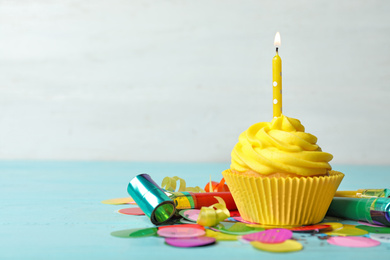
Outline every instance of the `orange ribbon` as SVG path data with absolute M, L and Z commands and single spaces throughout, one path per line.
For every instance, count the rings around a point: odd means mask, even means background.
M 209 180 L 211 181 L 208 183 L 207 183 L 204 189 L 207 192 L 226 192 L 230 191 L 228 187 L 225 183 L 225 181 L 223 177 L 219 183 L 214 181 Z M 210 191 L 210 187 L 211 185 L 211 189 Z

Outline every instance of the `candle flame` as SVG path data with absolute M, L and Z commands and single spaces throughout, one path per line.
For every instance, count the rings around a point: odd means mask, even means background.
M 280 34 L 278 31 L 275 36 L 274 42 L 274 46 L 279 47 L 281 46 L 281 39 Z

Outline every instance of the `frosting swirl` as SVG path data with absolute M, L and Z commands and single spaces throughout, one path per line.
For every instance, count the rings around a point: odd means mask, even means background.
M 323 152 L 320 147 L 316 144 L 318 138 L 313 135 L 305 132 L 305 129 L 298 119 L 290 118 L 282 115 L 279 117 L 275 118 L 270 122 L 263 122 L 257 123 L 251 126 L 239 136 L 239 141 L 235 146 L 231 154 L 231 169 L 236 171 L 243 172 L 251 170 L 260 174 L 265 175 L 276 173 L 290 173 L 303 176 L 325 175 L 331 168 L 328 162 L 334 157 L 331 154 Z

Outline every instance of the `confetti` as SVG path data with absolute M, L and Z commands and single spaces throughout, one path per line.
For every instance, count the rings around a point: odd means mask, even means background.
M 212 230 L 207 229 L 206 232 L 206 236 L 210 237 L 214 237 L 217 241 L 221 240 L 230 241 L 238 240 L 238 236 L 236 235 L 225 234 L 221 232 L 217 232 Z
M 319 224 L 317 225 L 313 225 L 298 227 L 289 228 L 291 231 L 296 232 L 319 232 L 321 230 L 328 229 L 332 226 L 328 225 Z
M 343 228 L 329 232 L 325 232 L 325 234 L 333 236 L 360 236 L 368 234 L 369 233 L 365 230 L 357 228 L 353 225 L 344 225 Z
M 227 234 L 238 235 L 242 235 L 259 232 L 265 230 L 264 228 L 256 227 L 250 227 L 244 223 L 236 222 L 237 223 L 231 222 L 222 222 L 216 226 L 209 228 L 215 231 L 219 231 Z
M 194 237 L 201 236 L 205 235 L 205 231 L 198 228 L 184 227 L 180 225 L 175 225 L 177 226 L 168 227 L 161 229 L 160 228 L 157 232 L 158 235 L 163 237 L 178 238 L 189 238 Z
M 177 226 L 183 227 L 196 228 L 201 230 L 205 230 L 206 229 L 202 226 L 194 223 L 190 223 L 190 224 L 172 225 L 160 226 L 158 227 L 159 231 L 161 229 L 173 227 L 179 227 Z
M 127 215 L 145 215 L 143 211 L 138 207 L 133 207 L 135 208 L 127 208 L 118 210 L 119 213 Z
M 212 245 L 219 241 L 239 241 L 243 244 L 250 244 L 257 249 L 269 252 L 290 252 L 302 250 L 304 245 L 309 245 L 309 241 L 313 238 L 323 240 L 315 242 L 322 246 L 327 245 L 326 240 L 328 244 L 343 247 L 374 247 L 384 243 L 390 243 L 390 227 L 382 226 L 359 221 L 359 226 L 344 224 L 342 219 L 326 217 L 323 222 L 315 225 L 301 226 L 273 226 L 250 222 L 243 219 L 238 211 L 228 211 L 223 200 L 218 198 L 218 203 L 206 208 L 209 212 L 203 212 L 204 219 L 207 223 L 203 226 L 195 223 L 199 221 L 201 210 L 186 208 L 180 211 L 176 218 L 164 226 L 112 231 L 111 236 L 122 238 L 138 238 L 155 237 L 154 239 L 163 239 L 167 245 L 186 248 Z M 163 182 L 166 188 L 170 190 L 176 190 L 176 182 L 180 182 L 179 190 L 187 189 L 185 181 L 176 176 L 172 178 L 167 177 Z M 136 204 L 131 197 L 103 200 L 102 203 L 115 205 L 128 204 Z M 141 209 L 136 207 L 117 210 L 120 214 L 135 215 L 144 215 Z M 219 184 L 224 185 L 224 179 Z M 294 237 L 292 232 L 298 232 Z
M 328 243 L 334 245 L 346 247 L 372 247 L 380 245 L 380 242 L 376 240 L 370 238 L 362 237 L 345 237 L 339 236 L 341 237 L 332 237 L 327 240 Z
M 296 226 L 286 226 L 288 225 L 281 226 L 271 225 L 255 224 L 247 224 L 247 226 L 251 227 L 267 229 L 272 229 L 279 228 L 290 229 L 298 227 Z
M 389 234 L 390 232 L 390 227 L 379 227 L 378 225 L 378 227 L 362 225 L 359 225 L 355 227 L 366 231 L 370 233 L 384 233 Z
M 320 225 L 329 225 L 330 227 L 326 229 L 322 230 L 322 231 L 326 230 L 326 231 L 330 230 L 329 231 L 337 230 L 343 228 L 343 224 L 336 222 L 323 222 L 325 223 L 320 223 Z
M 133 238 L 146 237 L 153 236 L 157 234 L 157 228 L 153 227 L 152 228 L 136 229 L 132 229 L 122 230 L 111 232 L 111 235 L 116 237 L 125 238 Z
M 264 243 L 281 243 L 289 239 L 291 239 L 293 234 L 291 230 L 285 229 L 270 229 L 265 231 L 249 234 L 244 235 L 243 238 L 244 239 L 248 241 L 256 241 Z
M 100 202 L 104 204 L 116 205 L 129 204 L 136 205 L 135 201 L 130 197 L 125 197 L 127 198 L 119 198 L 104 200 Z
M 179 213 L 182 217 L 190 221 L 196 222 L 198 218 L 200 211 L 199 209 L 187 209 L 185 210 L 181 210 Z
M 259 223 L 250 222 L 245 220 L 240 216 L 233 216 L 231 217 L 237 221 L 248 224 L 256 224 L 256 225 Z
M 195 247 L 208 245 L 213 244 L 215 243 L 216 239 L 212 237 L 194 237 L 190 238 L 165 238 L 165 242 L 170 245 L 172 246 L 179 247 Z
M 297 226 L 283 226 L 269 225 L 265 225 L 258 223 L 248 221 L 244 220 L 241 216 L 236 216 L 238 217 L 231 217 L 235 220 L 244 223 L 248 224 L 248 226 L 253 227 L 260 227 L 266 229 L 283 228 L 293 228 Z
M 270 252 L 291 252 L 298 251 L 302 250 L 303 246 L 298 242 L 294 240 L 287 240 L 282 243 L 275 244 L 271 244 L 263 243 L 256 241 L 250 242 L 251 245 L 257 249 Z

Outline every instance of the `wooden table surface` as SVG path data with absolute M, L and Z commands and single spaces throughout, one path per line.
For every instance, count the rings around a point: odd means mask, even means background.
M 129 180 L 141 173 L 148 173 L 159 185 L 165 176 L 178 176 L 186 180 L 188 186 L 204 186 L 212 175 L 212 180 L 219 181 L 223 170 L 229 167 L 229 163 L 185 163 L 111 162 L 63 162 L 41 161 L 0 161 L 0 259 L 157 259 L 181 259 L 185 260 L 198 259 L 354 259 L 384 259 L 390 254 L 390 243 L 371 248 L 348 248 L 333 246 L 308 234 L 293 235 L 301 238 L 304 249 L 298 252 L 280 254 L 263 252 L 242 241 L 223 241 L 211 246 L 195 248 L 176 248 L 165 244 L 163 238 L 154 237 L 140 238 L 119 238 L 109 235 L 113 231 L 136 228 L 152 227 L 153 225 L 146 216 L 130 216 L 117 213 L 118 209 L 132 207 L 128 205 L 111 205 L 101 204 L 102 200 L 129 196 L 126 190 Z M 334 169 L 346 173 L 339 190 L 347 190 L 363 188 L 390 188 L 390 166 L 335 165 Z M 349 221 L 344 221 L 344 223 L 356 223 Z

